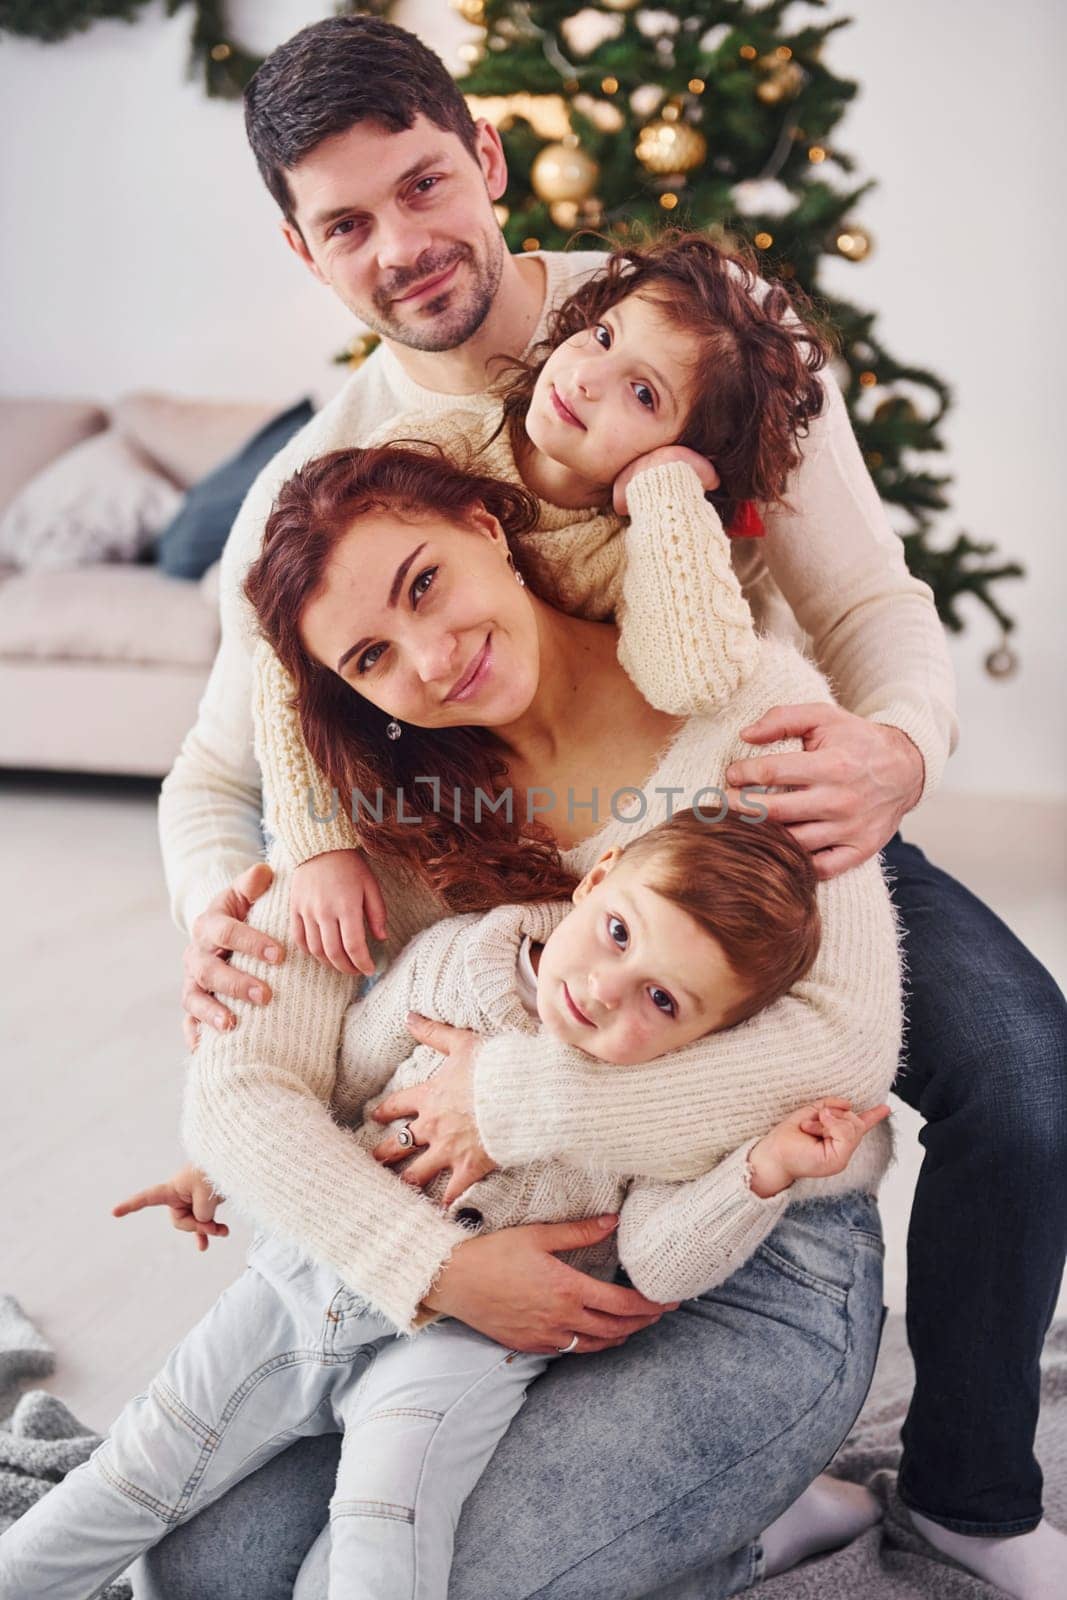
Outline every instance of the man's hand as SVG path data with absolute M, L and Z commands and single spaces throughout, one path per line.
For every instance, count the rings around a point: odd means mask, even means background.
M 613 508 L 618 516 L 628 515 L 627 491 L 629 484 L 638 473 L 652 467 L 678 461 L 687 462 L 696 473 L 705 491 L 711 491 L 719 487 L 720 480 L 718 472 L 709 460 L 692 449 L 679 445 L 668 445 L 644 453 L 626 466 L 616 479 L 613 488 Z
M 455 1247 L 423 1303 L 431 1309 L 452 1316 L 512 1349 L 551 1355 L 566 1348 L 576 1333 L 580 1338 L 573 1353 L 589 1353 L 621 1344 L 633 1333 L 659 1320 L 665 1310 L 677 1308 L 648 1300 L 636 1290 L 600 1281 L 560 1261 L 556 1252 L 597 1244 L 610 1235 L 618 1221 L 615 1215 L 572 1222 L 521 1225 L 462 1242 Z
M 353 848 L 325 852 L 304 862 L 295 869 L 290 904 L 290 938 L 297 947 L 342 973 L 373 975 L 375 966 L 367 944 L 365 923 L 369 923 L 374 936 L 382 941 L 387 937 L 386 908 L 377 879 L 362 855 Z
M 832 878 L 874 856 L 895 833 L 903 816 L 918 802 L 926 775 L 922 756 L 906 734 L 893 727 L 869 721 L 831 703 L 776 707 L 739 734 L 747 743 L 761 744 L 793 737 L 803 738 L 804 750 L 735 761 L 727 770 L 727 797 L 733 807 L 745 808 L 740 792 L 744 787 L 777 787 L 789 792 L 760 796 L 759 802 L 771 819 L 786 824 L 796 839 L 814 854 L 815 873 L 822 879 Z
M 848 1100 L 827 1097 L 802 1107 L 781 1122 L 754 1146 L 749 1157 L 753 1191 L 764 1199 L 780 1193 L 798 1179 L 816 1179 L 829 1177 L 844 1171 L 862 1140 L 871 1129 L 890 1115 L 890 1107 L 884 1103 L 863 1113 L 854 1113 Z
M 198 1251 L 207 1251 L 210 1236 L 227 1237 L 229 1232 L 227 1225 L 214 1222 L 216 1212 L 224 1198 L 216 1194 L 205 1174 L 192 1164 L 187 1164 L 166 1181 L 138 1192 L 112 1208 L 112 1216 L 122 1217 L 148 1207 L 168 1206 L 172 1224 L 177 1230 L 194 1233 Z
M 231 966 L 228 958 L 236 950 L 273 964 L 284 959 L 284 948 L 266 934 L 247 926 L 246 920 L 252 904 L 270 887 L 274 873 L 265 861 L 247 868 L 229 887 L 214 898 L 193 923 L 190 940 L 183 957 L 184 977 L 182 989 L 183 1031 L 187 1048 L 194 1052 L 199 1041 L 199 1023 L 208 1022 L 222 1033 L 237 1025 L 237 1016 L 216 998 L 223 994 L 262 1004 L 269 1003 L 273 991 L 260 980 Z
M 389 1094 L 372 1113 L 374 1120 L 384 1123 L 407 1119 L 416 1145 L 424 1148 L 400 1175 L 406 1183 L 423 1186 L 444 1169 L 452 1169 L 452 1177 L 441 1202 L 447 1206 L 473 1183 L 497 1169 L 482 1146 L 474 1113 L 474 1055 L 481 1041 L 479 1034 L 410 1014 L 407 1023 L 415 1039 L 448 1057 L 430 1079 L 423 1084 Z M 372 1151 L 377 1161 L 391 1163 L 411 1156 L 411 1148 L 402 1147 L 394 1136 L 384 1140 Z

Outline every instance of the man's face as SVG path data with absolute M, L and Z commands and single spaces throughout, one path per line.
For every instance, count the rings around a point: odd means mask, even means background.
M 506 187 L 506 168 L 499 138 L 491 125 L 479 123 L 477 161 L 455 134 L 443 131 L 420 114 L 410 129 L 395 133 L 366 120 L 324 141 L 287 174 L 298 228 L 283 223 L 287 241 L 319 280 L 329 286 L 358 319 L 381 335 L 413 349 L 436 352 L 454 349 L 469 339 L 485 321 L 501 279 L 506 247 L 491 206 Z

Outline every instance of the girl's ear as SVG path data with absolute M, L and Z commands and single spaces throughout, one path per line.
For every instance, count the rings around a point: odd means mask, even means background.
M 507 541 L 501 522 L 480 502 L 476 502 L 466 514 L 466 519 L 471 528 L 494 542 L 501 542 L 506 545 Z

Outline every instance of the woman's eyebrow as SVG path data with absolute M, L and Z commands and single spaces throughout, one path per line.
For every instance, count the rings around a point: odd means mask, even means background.
M 412 564 L 426 547 L 426 541 L 422 542 L 399 565 L 394 576 L 387 602 L 389 609 L 395 609 L 398 602 L 401 587 Z M 372 642 L 370 637 L 364 637 L 345 651 L 338 660 L 335 670 L 339 673 L 350 658 Z

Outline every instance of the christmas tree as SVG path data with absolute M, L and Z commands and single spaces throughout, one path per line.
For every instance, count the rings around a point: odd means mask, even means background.
M 834 364 L 866 463 L 904 541 L 909 568 L 931 586 L 944 625 L 957 632 L 965 626 L 959 600 L 970 593 L 993 614 L 1005 637 L 985 663 L 993 675 L 1007 675 L 1016 663 L 1006 639 L 1014 625 L 992 590 L 997 581 L 1023 575 L 1018 563 L 995 560 L 993 547 L 961 533 L 945 547 L 933 539 L 936 517 L 947 508 L 948 477 L 925 464 L 944 447 L 939 433 L 951 396 L 938 375 L 895 358 L 878 338 L 875 315 L 826 291 L 819 270 L 831 255 L 861 263 L 873 245 L 857 214 L 869 184 L 853 181 L 854 161 L 837 142 L 837 128 L 858 86 L 833 74 L 826 40 L 847 20 L 824 17 L 824 1 L 667 0 L 652 7 L 623 0 L 451 0 L 465 19 L 483 27 L 481 41 L 462 47 L 469 66 L 463 83 L 475 115 L 488 116 L 502 131 L 511 180 L 498 212 L 510 249 L 561 248 L 578 229 L 594 229 L 624 244 L 630 230 L 670 220 L 751 244 L 765 276 L 798 283 L 826 314 L 841 342 Z

